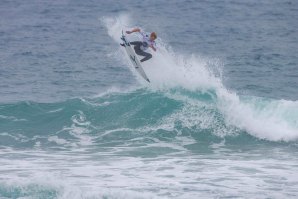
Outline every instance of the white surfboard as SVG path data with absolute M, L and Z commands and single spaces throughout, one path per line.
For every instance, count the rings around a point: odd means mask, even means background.
M 122 36 L 121 38 L 124 43 L 124 45 L 126 52 L 134 67 L 137 71 L 144 79 L 150 83 L 150 81 L 146 74 L 141 65 L 141 63 L 138 58 L 136 54 L 131 46 L 129 41 L 128 40 L 125 36 L 122 30 Z

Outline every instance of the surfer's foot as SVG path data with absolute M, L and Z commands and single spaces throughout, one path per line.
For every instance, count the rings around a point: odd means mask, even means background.
M 125 45 L 121 43 L 119 44 L 124 47 L 125 47 Z

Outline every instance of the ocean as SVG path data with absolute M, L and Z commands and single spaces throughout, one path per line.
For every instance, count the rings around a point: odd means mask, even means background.
M 182 0 L 127 0 L 123 1 L 85 0 L 28 0 L 24 1 L 2 0 L 0 4 L 0 198 L 90 199 L 163 198 L 298 198 L 298 6 L 298 2 L 293 0 L 250 0 L 246 1 L 224 0 L 210 1 Z M 122 30 L 130 30 L 136 26 L 147 32 L 155 31 L 157 35 L 157 52 L 151 51 L 153 58 L 143 63 L 143 67 L 151 82 L 144 81 L 131 64 L 123 48 L 119 45 Z M 135 33 L 127 36 L 131 41 L 140 40 L 139 34 Z

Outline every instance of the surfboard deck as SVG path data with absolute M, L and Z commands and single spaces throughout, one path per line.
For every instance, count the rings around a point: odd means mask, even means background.
M 146 81 L 150 83 L 150 81 L 145 72 L 143 68 L 142 67 L 141 63 L 138 58 L 135 52 L 131 46 L 129 41 L 124 34 L 122 29 L 122 35 L 121 39 L 124 43 L 124 46 L 127 54 L 133 65 L 136 70 Z

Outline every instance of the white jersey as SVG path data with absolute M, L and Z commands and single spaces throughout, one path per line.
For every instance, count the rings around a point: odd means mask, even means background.
M 142 31 L 140 31 L 141 36 L 142 34 L 142 39 L 143 45 L 141 46 L 141 50 L 145 51 L 147 50 L 149 46 L 153 46 L 156 47 L 156 45 L 155 41 L 151 41 L 150 38 L 150 34 Z

